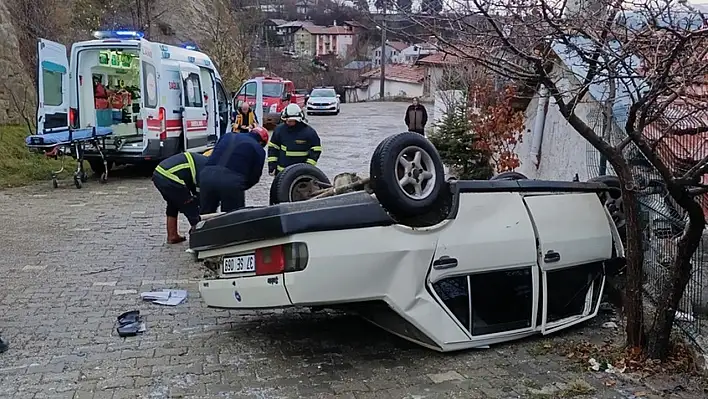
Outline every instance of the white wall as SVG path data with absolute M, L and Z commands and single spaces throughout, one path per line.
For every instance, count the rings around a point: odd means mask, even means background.
M 385 93 L 385 97 L 394 97 L 396 96 L 409 98 L 418 97 L 422 97 L 423 93 L 423 83 L 411 83 L 388 80 L 386 80 L 384 89 Z M 380 79 L 371 78 L 369 81 L 368 92 L 366 96 L 369 99 L 379 98 L 380 86 Z M 360 101 L 365 99 L 360 97 Z
M 530 152 L 533 138 L 539 98 L 537 93 L 530 102 L 526 110 L 525 132 L 522 141 L 517 147 L 517 154 L 520 160 L 521 166 L 515 170 L 532 179 L 541 179 L 571 181 L 577 172 L 580 181 L 585 181 L 592 177 L 597 176 L 598 152 L 588 144 L 586 140 L 575 131 L 560 113 L 553 99 L 549 101 L 548 106 L 540 151 L 540 161 L 538 166 L 534 165 Z M 600 129 L 601 124 L 599 104 L 586 95 L 586 101 L 580 103 L 576 110 L 578 116 L 588 124 L 591 128 Z

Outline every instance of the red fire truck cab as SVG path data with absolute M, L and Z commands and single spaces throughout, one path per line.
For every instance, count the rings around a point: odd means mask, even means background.
M 281 113 L 289 103 L 296 103 L 303 109 L 305 105 L 305 96 L 296 92 L 295 86 L 292 81 L 274 77 L 256 77 L 243 83 L 238 92 L 234 95 L 233 102 L 236 111 L 244 101 L 249 103 L 258 116 L 262 126 L 271 131 L 275 126 L 281 122 Z M 258 95 L 259 88 L 262 93 L 262 103 L 258 106 Z

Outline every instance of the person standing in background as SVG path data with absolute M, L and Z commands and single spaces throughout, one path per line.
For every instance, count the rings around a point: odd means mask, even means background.
M 413 99 L 412 104 L 407 108 L 404 120 L 409 130 L 409 131 L 418 133 L 422 135 L 425 135 L 424 129 L 428 119 L 427 111 L 425 107 L 421 103 L 420 105 L 417 97 Z

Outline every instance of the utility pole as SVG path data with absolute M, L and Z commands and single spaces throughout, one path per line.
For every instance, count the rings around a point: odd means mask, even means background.
M 385 89 L 385 79 L 386 57 L 386 13 L 388 4 L 388 0 L 383 0 L 383 16 L 381 24 L 381 56 L 380 79 L 380 101 L 384 101 Z

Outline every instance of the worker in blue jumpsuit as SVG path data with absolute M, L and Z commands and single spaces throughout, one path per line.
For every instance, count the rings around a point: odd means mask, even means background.
M 276 127 L 268 147 L 268 166 L 269 174 L 274 175 L 291 165 L 299 163 L 306 163 L 316 166 L 322 151 L 320 139 L 316 131 L 304 122 L 304 115 L 300 107 L 296 104 L 289 104 L 283 112 L 282 119 L 286 122 Z
M 261 127 L 257 127 L 248 133 L 228 133 L 221 137 L 215 146 L 200 176 L 200 182 L 201 214 L 215 213 L 220 204 L 222 212 L 229 212 L 245 207 L 245 191 L 251 188 L 260 180 L 265 162 L 265 148 L 269 138 L 267 130 Z
M 200 221 L 199 212 L 199 175 L 206 164 L 208 157 L 203 155 L 184 152 L 172 156 L 162 161 L 155 169 L 152 179 L 155 186 L 167 203 L 166 211 L 167 219 L 167 243 L 174 244 L 185 241 L 185 237 L 179 235 L 178 224 L 178 216 L 181 211 L 187 218 L 192 228 Z

